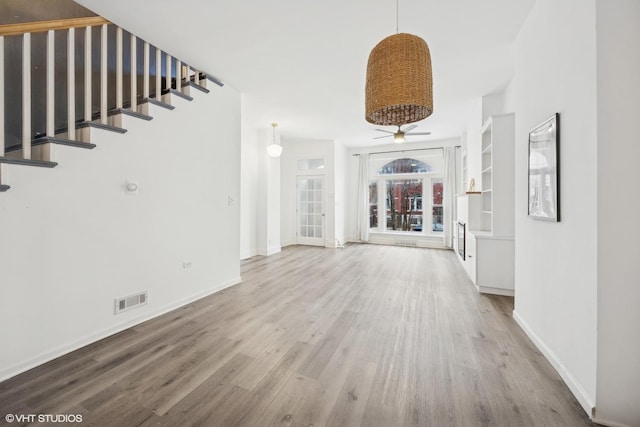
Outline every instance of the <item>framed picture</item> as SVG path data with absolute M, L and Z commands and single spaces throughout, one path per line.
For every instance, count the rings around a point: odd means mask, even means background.
M 559 114 L 555 113 L 552 117 L 535 127 L 529 134 L 528 169 L 528 214 L 531 218 L 556 222 L 560 220 L 559 207 Z

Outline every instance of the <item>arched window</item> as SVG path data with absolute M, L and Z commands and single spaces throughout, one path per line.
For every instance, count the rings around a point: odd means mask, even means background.
M 443 166 L 442 151 L 423 151 L 410 154 L 414 157 L 394 157 L 392 153 L 381 153 L 381 155 L 372 157 L 370 161 L 369 200 L 369 224 L 371 232 L 384 233 L 415 233 L 423 235 L 433 235 L 441 233 L 443 229 L 442 182 L 441 170 Z
M 379 175 L 386 174 L 422 173 L 427 173 L 434 172 L 434 168 L 430 165 L 422 161 L 410 158 L 400 158 L 402 159 L 397 159 L 383 165 L 377 172 Z

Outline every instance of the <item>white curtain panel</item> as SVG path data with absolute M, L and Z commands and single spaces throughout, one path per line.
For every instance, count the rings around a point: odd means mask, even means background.
M 455 194 L 456 188 L 456 160 L 455 147 L 444 147 L 444 151 L 443 202 L 443 224 L 444 246 L 453 248 L 453 221 L 456 216 Z
M 356 238 L 362 242 L 367 242 L 369 239 L 369 214 L 368 210 L 369 206 L 369 154 L 359 154 L 359 163 L 358 186 L 356 215 Z

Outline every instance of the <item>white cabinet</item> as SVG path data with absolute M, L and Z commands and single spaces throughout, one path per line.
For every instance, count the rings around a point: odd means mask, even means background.
M 474 284 L 480 293 L 514 296 L 514 237 L 493 236 L 486 232 L 480 231 L 472 231 L 466 236 L 469 248 L 468 256 L 472 265 L 467 269 Z
M 514 171 L 514 157 L 515 133 L 514 114 L 504 114 L 489 117 L 483 125 L 480 151 L 481 163 L 480 194 L 467 194 L 458 196 L 458 222 L 465 223 L 465 257 L 458 255 L 467 273 L 478 290 L 483 293 L 506 295 L 514 295 L 514 239 L 515 230 L 514 205 L 515 194 Z

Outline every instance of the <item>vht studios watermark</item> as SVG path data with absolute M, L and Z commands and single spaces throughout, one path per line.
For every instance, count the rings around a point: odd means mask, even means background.
M 32 423 L 36 422 L 41 423 L 81 423 L 84 417 L 80 414 L 7 414 L 5 417 L 5 421 L 9 423 L 17 422 L 18 423 Z

